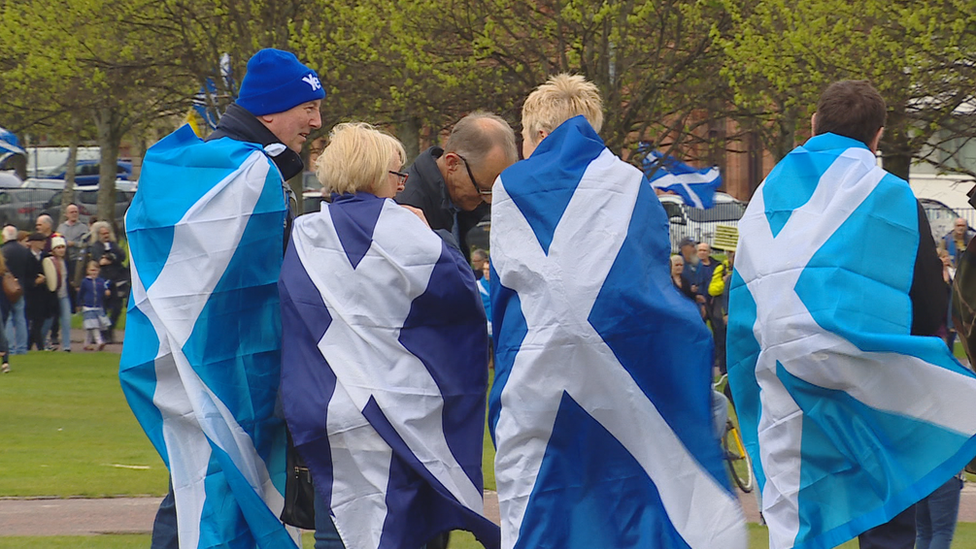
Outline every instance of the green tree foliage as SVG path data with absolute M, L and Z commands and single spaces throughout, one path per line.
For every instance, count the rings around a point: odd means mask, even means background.
M 12 104 L 27 111 L 45 112 L 57 120 L 56 125 L 68 126 L 72 115 L 81 114 L 93 124 L 102 153 L 98 219 L 114 221 L 115 178 L 119 147 L 124 134 L 136 123 L 180 111 L 187 100 L 191 75 L 180 65 L 179 44 L 157 40 L 155 28 L 159 4 L 153 1 L 115 2 L 108 0 L 66 0 L 59 2 L 40 0 L 4 0 L 0 7 L 2 20 L 19 22 L 0 26 L 0 47 L 14 59 L 14 65 L 2 78 Z
M 868 79 L 881 91 L 890 109 L 882 147 L 886 168 L 907 179 L 910 162 L 925 157 L 926 145 L 940 129 L 954 127 L 954 131 L 972 134 L 973 126 L 958 115 L 973 98 L 973 74 L 976 52 L 974 11 L 976 4 L 971 0 L 926 1 L 919 2 L 872 0 L 854 3 L 838 0 L 803 2 L 796 0 L 756 0 L 745 2 L 723 0 L 733 22 L 731 33 L 715 33 L 726 55 L 723 72 L 733 90 L 738 119 L 761 135 L 764 144 L 778 160 L 793 148 L 799 130 L 809 131 L 809 119 L 819 95 L 830 82 L 842 79 Z

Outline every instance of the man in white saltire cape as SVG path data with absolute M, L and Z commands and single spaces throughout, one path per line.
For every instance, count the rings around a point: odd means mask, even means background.
M 491 240 L 493 329 L 496 337 L 495 380 L 489 399 L 489 424 L 497 450 L 495 464 L 504 548 L 746 548 L 744 519 L 725 472 L 710 413 L 712 342 L 693 305 L 677 293 L 669 279 L 668 220 L 653 190 L 641 171 L 613 156 L 596 133 L 602 122 L 601 101 L 596 87 L 579 76 L 558 75 L 539 87 L 526 100 L 522 114 L 525 159 L 504 171 L 494 185 Z
M 754 463 L 772 548 L 832 548 L 860 534 L 860 548 L 900 548 L 914 545 L 914 503 L 957 474 L 976 452 L 976 377 L 956 361 L 943 341 L 933 336 L 945 322 L 948 295 L 926 217 L 906 182 L 877 167 L 875 154 L 885 122 L 886 105 L 878 92 L 865 80 L 832 83 L 820 98 L 812 123 L 815 136 L 786 156 L 757 190 L 739 224 L 740 239 L 731 286 L 728 346 L 729 378 L 745 443 Z
M 458 529 L 471 531 L 489 549 L 498 547 L 500 530 L 483 515 L 482 457 L 488 370 L 486 319 L 470 266 L 458 249 L 449 246 L 415 214 L 394 202 L 404 151 L 397 140 L 364 124 L 341 124 L 331 131 L 330 142 L 316 163 L 319 180 L 335 198 L 322 211 L 297 218 L 280 277 L 283 325 L 282 402 L 295 446 L 306 462 L 323 505 L 315 510 L 329 512 L 346 549 L 418 549 L 443 532 Z
M 282 261 L 288 205 L 285 181 L 303 169 L 299 154 L 307 133 L 320 126 L 319 106 L 324 95 L 315 73 L 286 51 L 262 50 L 250 59 L 239 97 L 223 116 L 216 132 L 204 143 L 186 125 L 153 146 L 145 157 L 139 188 L 125 219 L 131 258 L 132 289 L 120 373 L 122 387 L 131 408 L 170 471 L 171 491 L 161 506 L 154 527 L 152 548 L 295 548 L 296 542 L 278 518 L 284 503 L 286 433 L 283 419 L 275 411 L 280 373 L 280 317 L 277 284 Z

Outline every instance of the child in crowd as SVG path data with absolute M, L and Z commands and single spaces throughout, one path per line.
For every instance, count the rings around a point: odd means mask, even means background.
M 85 350 L 93 350 L 93 344 L 97 344 L 97 349 L 102 350 L 105 345 L 101 334 L 102 330 L 107 328 L 109 324 L 104 308 L 104 299 L 110 295 L 107 281 L 99 276 L 100 268 L 96 261 L 89 261 L 86 270 L 87 276 L 82 281 L 78 292 L 77 301 L 82 309 L 83 319 L 83 325 L 86 331 Z

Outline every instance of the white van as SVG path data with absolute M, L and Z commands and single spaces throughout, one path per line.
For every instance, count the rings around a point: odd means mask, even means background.
M 736 226 L 745 211 L 746 204 L 735 199 L 726 193 L 716 192 L 714 198 L 713 207 L 706 209 L 697 208 L 685 205 L 682 198 L 676 195 L 662 195 L 658 196 L 669 218 L 670 236 L 672 251 L 678 251 L 678 245 L 684 238 L 690 238 L 697 242 L 706 242 L 712 245 L 717 225 L 723 225 Z

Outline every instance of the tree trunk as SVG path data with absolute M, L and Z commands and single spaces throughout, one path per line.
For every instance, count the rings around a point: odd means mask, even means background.
M 405 163 L 408 165 L 420 154 L 420 142 L 419 138 L 420 130 L 420 121 L 416 118 L 407 114 L 397 126 L 397 135 L 405 149 L 406 155 Z
M 784 112 L 781 119 L 777 123 L 777 130 L 774 143 L 773 143 L 770 151 L 773 155 L 776 162 L 782 160 L 787 154 L 793 150 L 795 142 L 795 136 L 797 124 L 797 113 L 794 108 Z
M 890 173 L 907 181 L 909 180 L 911 161 L 913 156 L 910 143 L 905 116 L 896 110 L 890 113 L 886 123 L 886 127 L 879 147 L 883 153 L 882 164 L 884 169 Z
M 65 183 L 61 198 L 60 215 L 61 222 L 66 219 L 66 207 L 74 202 L 74 190 L 77 162 L 77 153 L 79 142 L 78 132 L 72 131 L 71 133 L 65 177 Z M 72 128 L 76 127 L 73 123 Z
M 118 237 L 115 214 L 117 165 L 119 152 L 123 131 L 120 117 L 110 108 L 97 109 L 94 117 L 97 133 L 97 138 L 100 149 L 100 171 L 98 195 L 98 207 L 97 216 L 99 221 L 108 221 Z

